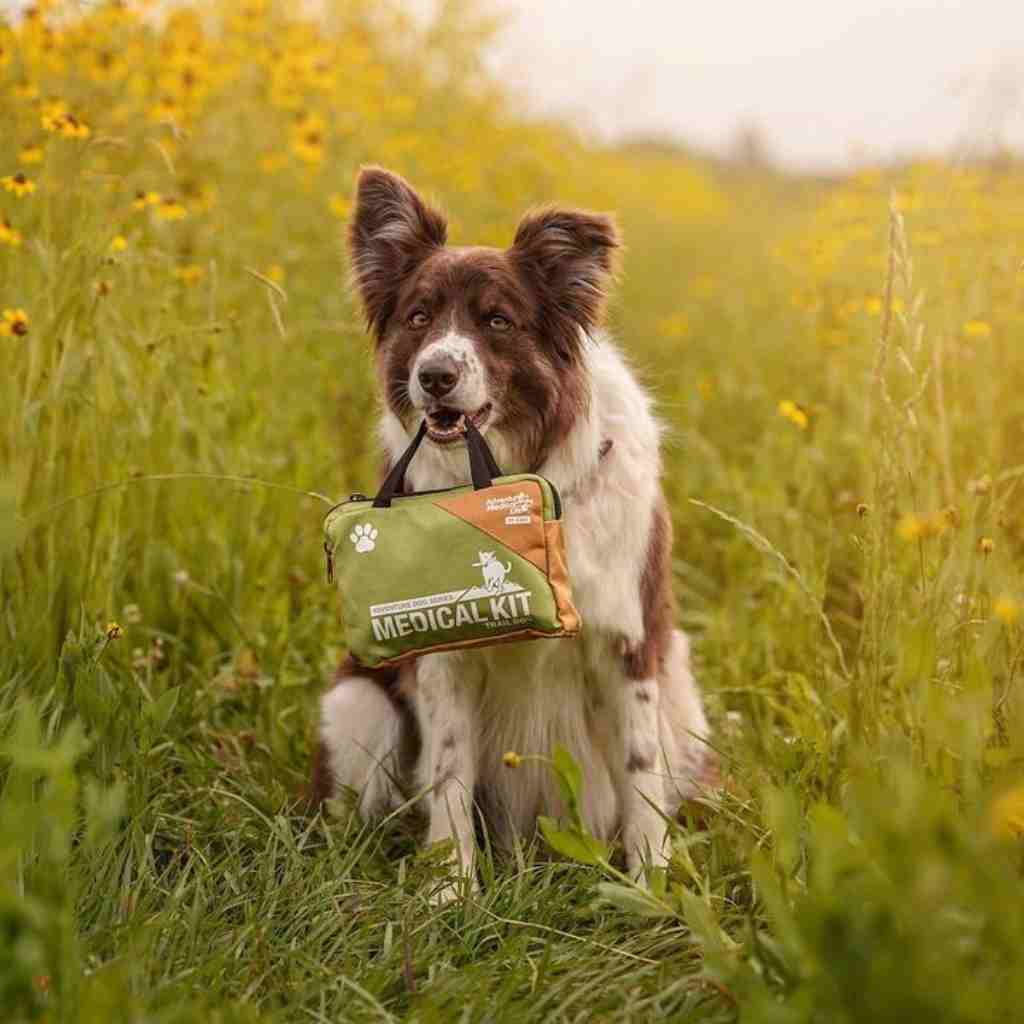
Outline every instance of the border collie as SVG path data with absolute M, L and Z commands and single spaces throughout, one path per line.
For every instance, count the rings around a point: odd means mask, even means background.
M 464 415 L 485 435 L 503 471 L 541 473 L 560 489 L 572 589 L 584 626 L 577 640 L 540 640 L 479 650 L 425 655 L 400 670 L 365 670 L 349 659 L 324 697 L 313 791 L 320 799 L 353 789 L 366 819 L 380 818 L 417 792 L 428 816 L 428 842 L 453 838 L 456 863 L 473 879 L 475 811 L 498 842 L 534 830 L 537 814 L 560 814 L 558 788 L 548 766 L 529 759 L 513 770 L 503 764 L 504 753 L 549 754 L 555 744 L 566 746 L 583 769 L 583 819 L 598 838 L 620 836 L 631 872 L 667 862 L 666 819 L 709 778 L 706 723 L 684 633 L 676 629 L 670 575 L 671 523 L 660 484 L 659 428 L 649 398 L 600 324 L 619 240 L 614 221 L 606 215 L 554 207 L 532 211 L 522 219 L 511 248 L 446 247 L 446 220 L 397 175 L 372 166 L 361 170 L 349 236 L 353 277 L 375 344 L 376 372 L 384 402 L 379 432 L 388 465 L 401 455 L 425 416 L 429 434 L 405 478 L 411 491 L 468 484 L 468 460 L 458 423 Z

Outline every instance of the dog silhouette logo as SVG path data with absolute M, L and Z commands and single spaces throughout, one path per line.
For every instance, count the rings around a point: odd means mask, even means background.
M 471 564 L 475 567 L 481 568 L 485 587 L 488 592 L 500 594 L 504 591 L 506 577 L 511 570 L 511 561 L 503 564 L 496 558 L 494 551 L 478 551 L 480 561 Z

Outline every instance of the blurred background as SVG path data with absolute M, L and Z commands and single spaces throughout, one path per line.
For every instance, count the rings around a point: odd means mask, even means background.
M 543 3 L 233 0 L 202 3 L 0 3 L 0 683 L 0 1018 L 17 1019 L 142 1020 L 651 1019 L 822 1021 L 985 1022 L 1017 1019 L 1024 997 L 1020 835 L 1024 832 L 1024 364 L 1023 12 L 1013 3 Z M 616 212 L 627 244 L 609 326 L 654 397 L 664 428 L 664 481 L 675 529 L 674 580 L 681 624 L 689 629 L 726 782 L 677 835 L 670 882 L 656 907 L 591 867 L 552 862 L 527 841 L 516 863 L 486 854 L 487 885 L 458 919 L 434 912 L 426 899 L 444 864 L 419 850 L 409 822 L 366 830 L 351 813 L 326 822 L 303 805 L 319 695 L 342 655 L 335 595 L 323 578 L 321 519 L 334 499 L 373 488 L 379 464 L 372 349 L 346 281 L 344 239 L 358 167 L 388 165 L 449 212 L 452 242 L 508 245 L 525 208 L 551 201 Z
M 1021 85 L 1024 74 L 1024 12 L 1009 0 L 981 0 L 977 3 L 903 2 L 891 0 L 821 3 L 799 0 L 760 5 L 736 1 L 701 5 L 652 0 L 630 6 L 605 0 L 533 3 L 522 0 L 500 4 L 501 28 L 487 58 L 499 75 L 523 96 L 532 110 L 567 115 L 607 140 L 664 136 L 722 157 L 750 158 L 752 151 L 794 170 L 848 170 L 861 163 L 941 155 L 980 156 L 1024 143 Z

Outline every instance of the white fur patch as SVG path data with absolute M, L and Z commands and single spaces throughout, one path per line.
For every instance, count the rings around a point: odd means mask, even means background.
M 473 340 L 450 329 L 445 335 L 426 346 L 418 353 L 410 373 L 409 392 L 413 404 L 419 409 L 424 409 L 436 400 L 424 391 L 419 381 L 419 371 L 424 365 L 439 357 L 450 359 L 458 371 L 458 381 L 453 390 L 444 396 L 443 404 L 468 412 L 475 412 L 488 402 L 488 391 L 486 371 L 479 357 Z

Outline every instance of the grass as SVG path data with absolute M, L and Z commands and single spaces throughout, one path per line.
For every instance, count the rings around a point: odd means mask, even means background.
M 488 33 L 487 10 L 454 4 L 427 30 L 408 25 L 398 4 L 328 4 L 323 23 L 301 23 L 285 6 L 223 3 L 203 21 L 181 10 L 158 24 L 117 8 L 62 9 L 0 31 L 0 178 L 24 173 L 36 191 L 0 190 L 0 347 L 0 1007 L 4 1019 L 100 1021 L 516 1020 L 989 1021 L 1014 1019 L 1024 998 L 1022 705 L 1024 521 L 1020 504 L 1024 318 L 1019 167 L 928 163 L 823 182 L 703 165 L 667 149 L 589 147 L 562 124 L 525 123 L 476 63 Z M 656 398 L 666 428 L 665 481 L 674 517 L 681 621 L 692 633 L 727 782 L 678 827 L 670 875 L 646 898 L 604 866 L 559 858 L 536 836 L 510 852 L 483 851 L 481 893 L 440 911 L 428 901 L 444 870 L 408 815 L 368 829 L 343 805 L 325 819 L 302 802 L 318 693 L 341 654 L 334 596 L 324 581 L 319 534 L 325 499 L 370 486 L 375 474 L 370 350 L 345 282 L 340 240 L 356 166 L 372 160 L 396 168 L 449 207 L 456 242 L 508 243 L 523 207 L 552 199 L 618 211 L 629 250 L 611 325 Z

